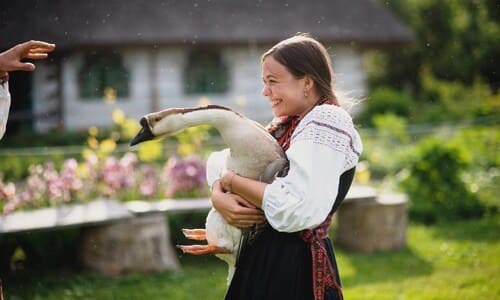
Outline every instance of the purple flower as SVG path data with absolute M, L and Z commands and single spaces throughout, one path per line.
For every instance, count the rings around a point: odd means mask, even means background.
M 206 176 L 205 178 L 206 167 L 205 162 L 197 156 L 191 156 L 184 159 L 180 159 L 172 156 L 167 162 L 165 168 L 165 176 L 167 183 L 166 197 L 184 196 L 198 192 L 203 192 L 206 188 Z
M 32 208 L 49 205 L 56 205 L 72 201 L 86 200 L 95 198 L 96 196 L 115 197 L 119 199 L 130 199 L 137 196 L 153 199 L 165 197 L 181 197 L 198 196 L 207 190 L 205 175 L 205 161 L 197 156 L 191 156 L 183 159 L 171 157 L 162 169 L 152 164 L 140 164 L 137 156 L 133 153 L 127 153 L 119 159 L 112 156 L 100 158 L 95 155 L 87 155 L 80 173 L 76 159 L 66 159 L 58 172 L 53 162 L 30 166 L 27 178 L 17 186 L 12 183 L 4 184 L 0 177 L 0 203 L 4 213 L 8 213 L 19 209 Z

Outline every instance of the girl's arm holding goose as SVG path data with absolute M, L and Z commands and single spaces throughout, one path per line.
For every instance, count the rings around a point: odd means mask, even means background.
M 226 160 L 229 153 L 229 149 L 224 149 L 224 150 L 212 153 L 207 160 L 207 181 L 212 191 L 212 195 L 211 199 L 214 207 L 224 218 L 230 225 L 241 228 L 245 228 L 250 227 L 254 224 L 264 222 L 264 213 L 254 205 L 239 195 L 227 193 L 222 187 L 220 181 L 221 174 L 224 173 Z

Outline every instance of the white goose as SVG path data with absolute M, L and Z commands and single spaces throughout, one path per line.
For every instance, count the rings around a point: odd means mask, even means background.
M 286 167 L 287 162 L 284 152 L 275 139 L 261 125 L 226 107 L 215 105 L 209 105 L 204 107 L 190 108 L 172 108 L 149 114 L 140 119 L 142 129 L 131 142 L 131 146 L 149 140 L 169 135 L 173 135 L 190 127 L 203 124 L 207 124 L 216 128 L 229 148 L 230 153 L 226 162 L 226 168 L 240 175 L 266 182 L 272 182 L 277 174 Z M 241 230 L 228 224 L 216 210 L 212 208 L 207 216 L 205 229 L 182 230 L 186 237 L 196 240 L 207 240 L 208 245 L 202 245 L 180 246 L 181 250 L 187 253 L 198 255 L 205 254 L 213 254 L 228 263 L 229 267 L 227 282 L 230 283 L 235 270 L 236 257 L 238 253 L 242 236 Z

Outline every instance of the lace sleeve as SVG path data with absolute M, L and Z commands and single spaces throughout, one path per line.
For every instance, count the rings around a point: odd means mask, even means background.
M 291 143 L 302 141 L 310 141 L 316 144 L 320 144 L 339 152 L 345 153 L 345 160 L 343 166 L 344 171 L 354 167 L 358 162 L 362 149 L 362 144 L 358 133 L 353 124 L 352 119 L 343 109 L 332 105 L 323 105 L 315 108 L 302 120 L 292 136 Z

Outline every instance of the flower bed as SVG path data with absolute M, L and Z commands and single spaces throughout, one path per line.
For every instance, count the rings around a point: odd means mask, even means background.
M 111 198 L 123 201 L 134 200 L 146 200 L 181 197 L 196 197 L 205 196 L 207 192 L 205 173 L 205 161 L 198 156 L 192 155 L 185 158 L 171 157 L 165 164 L 141 163 L 138 159 L 136 154 L 129 152 L 119 158 L 112 156 L 100 158 L 96 155 L 87 155 L 85 161 L 79 163 L 74 159 L 69 159 L 64 162 L 60 170 L 56 170 L 52 162 L 31 166 L 29 170 L 29 175 L 26 179 L 16 183 L 12 182 L 5 183 L 0 179 L 0 208 L 5 214 L 18 210 L 33 209 L 45 207 L 58 206 L 62 204 L 87 202 L 97 198 Z

